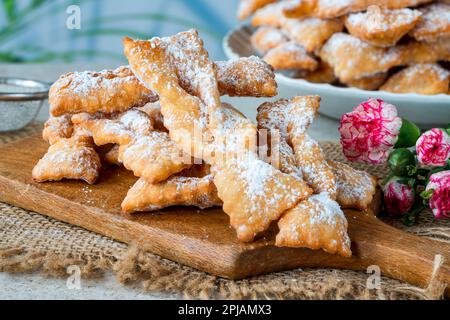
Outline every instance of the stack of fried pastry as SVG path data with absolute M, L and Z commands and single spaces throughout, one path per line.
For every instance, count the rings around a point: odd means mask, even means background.
M 72 73 L 63 76 L 52 86 L 49 99 L 51 115 L 42 134 L 51 146 L 33 170 L 33 178 L 39 182 L 65 179 L 79 179 L 94 184 L 102 165 L 120 165 L 131 171 L 138 178 L 122 202 L 122 210 L 126 213 L 158 210 L 166 207 L 182 205 L 203 208 L 221 206 L 227 215 L 240 241 L 249 242 L 268 229 L 272 223 L 278 222 L 279 230 L 275 245 L 319 249 L 345 256 L 351 255 L 346 219 L 341 208 L 368 209 L 376 190 L 376 180 L 367 173 L 355 170 L 345 164 L 327 160 L 319 144 L 306 133 L 315 117 L 320 104 L 319 96 L 303 96 L 261 104 L 258 110 L 257 125 L 230 105 L 221 102 L 221 95 L 264 97 L 276 96 L 277 89 L 273 69 L 261 59 L 253 57 L 224 62 L 212 62 L 196 31 L 192 30 L 169 37 L 135 41 L 128 38 L 124 39 L 125 53 L 130 65 L 109 71 Z M 262 140 L 262 132 L 269 134 Z
M 251 42 L 256 52 L 277 70 L 283 71 L 290 76 L 317 83 L 328 83 L 360 88 L 366 90 L 382 90 L 395 93 L 448 94 L 450 77 L 448 62 L 450 58 L 450 1 L 413 0 L 241 0 L 238 10 L 238 18 L 243 19 L 250 17 L 255 30 L 251 37 Z

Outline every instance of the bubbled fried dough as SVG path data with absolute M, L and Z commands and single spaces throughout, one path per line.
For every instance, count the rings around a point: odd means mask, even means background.
M 129 67 L 124 66 L 116 69 L 97 72 L 74 72 L 62 76 L 53 84 L 49 93 L 50 112 L 54 116 L 59 116 L 65 114 L 72 114 L 84 112 L 92 114 L 97 112 L 110 113 L 122 112 L 134 107 L 139 107 L 157 100 L 157 96 L 137 79 Z M 241 58 L 236 61 L 230 62 L 218 62 L 218 80 L 219 86 L 222 95 L 235 95 L 239 93 L 245 96 L 252 95 L 260 97 L 267 96 L 273 96 L 275 83 L 269 78 L 274 77 L 273 72 L 268 66 L 264 66 L 257 58 Z M 268 80 L 268 86 L 257 86 L 250 88 L 249 80 L 243 83 L 232 81 L 236 74 L 240 74 L 240 78 L 251 79 L 263 79 Z M 259 89 L 265 91 L 257 91 Z
M 417 10 L 407 9 L 408 8 L 402 9 L 390 10 L 376 6 L 370 6 L 366 12 L 350 14 L 344 19 L 346 27 L 350 34 L 363 40 L 375 46 L 388 47 L 395 45 L 400 39 L 415 27 L 420 20 L 421 12 Z
M 238 18 L 242 20 L 247 18 L 260 8 L 261 8 L 271 3 L 273 3 L 277 1 L 278 0 L 240 0 L 238 7 Z
M 318 63 L 316 59 L 306 51 L 304 47 L 293 41 L 291 41 L 274 48 L 267 52 L 263 59 L 268 63 L 273 66 L 274 70 L 294 70 L 299 69 L 312 71 L 318 68 Z
M 314 191 L 316 193 L 327 193 L 331 199 L 336 199 L 337 187 L 336 176 L 326 160 L 322 149 L 317 142 L 305 133 L 301 134 L 295 133 L 288 129 L 290 131 L 289 138 L 295 154 L 296 163 L 300 170 L 304 179 L 307 183 Z
M 120 67 L 114 70 L 106 70 L 98 72 L 74 72 L 61 76 L 51 87 L 49 94 L 50 113 L 54 116 L 59 116 L 64 114 L 86 112 L 90 113 L 103 112 L 108 113 L 125 111 L 134 106 L 138 106 L 157 99 L 155 95 L 149 90 L 137 79 L 129 68 L 125 67 Z
M 435 63 L 439 61 L 450 61 L 450 38 L 434 42 L 424 42 L 410 41 L 404 44 L 399 45 L 395 48 L 399 53 L 401 57 L 401 65 L 407 65 L 411 66 L 416 64 L 431 63 Z
M 42 134 L 43 139 L 51 145 L 62 139 L 71 137 L 74 131 L 74 127 L 71 121 L 71 115 L 65 115 L 57 117 L 50 116 L 50 118 L 45 122 L 44 127 Z
M 417 25 L 409 34 L 418 41 L 422 41 L 433 42 L 437 41 L 443 38 L 450 38 L 450 3 L 434 3 L 427 6 L 423 7 L 419 9 L 422 13 L 422 19 Z
M 322 60 L 329 64 L 333 69 L 336 76 L 344 83 L 348 81 L 355 80 L 374 75 L 379 73 L 386 72 L 391 68 L 402 64 L 403 54 L 396 48 L 382 48 L 373 46 L 357 38 L 347 34 L 341 33 L 337 33 L 332 36 L 322 48 L 319 54 Z
M 379 73 L 374 75 L 355 80 L 352 80 L 345 82 L 346 85 L 364 90 L 375 90 L 379 89 L 381 85 L 385 82 L 388 77 L 388 73 Z
M 370 5 L 377 5 L 389 9 L 398 9 L 417 6 L 423 4 L 432 2 L 434 0 L 332 0 L 334 1 L 326 0 L 296 0 L 284 9 L 284 13 L 291 18 L 296 18 L 308 16 L 312 16 L 322 18 L 336 18 L 354 12 L 358 12 L 365 11 Z
M 201 99 L 192 93 L 199 90 L 214 90 L 213 97 L 218 93 L 217 82 L 214 82 L 215 74 L 202 77 L 196 80 L 200 81 L 205 80 L 209 84 L 190 83 L 190 77 L 196 77 L 198 70 L 198 65 L 204 63 L 204 59 L 195 56 L 205 53 L 203 43 L 199 41 L 197 32 L 189 31 L 170 38 L 154 38 L 149 41 L 134 41 L 128 38 L 124 38 L 125 53 L 132 67 L 140 78 L 157 92 L 160 98 L 161 110 L 165 126 L 169 131 L 170 138 L 186 153 L 196 158 L 205 159 L 210 152 L 206 151 L 212 140 L 207 127 L 208 123 L 206 115 L 209 111 Z M 188 66 L 183 66 L 183 70 L 178 70 L 181 64 L 173 62 L 179 55 Z M 176 44 L 179 38 L 185 38 L 185 47 Z M 191 70 L 191 74 L 183 74 L 183 71 Z M 188 85 L 183 89 L 182 85 Z M 213 103 L 217 102 L 214 97 Z
M 217 73 L 217 77 L 224 80 L 218 82 L 219 89 L 222 94 L 226 94 L 230 96 L 271 97 L 277 95 L 277 85 L 272 67 L 262 60 L 253 56 L 248 58 L 243 58 L 215 63 Z
M 92 185 L 97 179 L 101 165 L 100 159 L 94 148 L 94 144 L 91 137 L 87 136 L 83 132 L 79 132 L 68 138 L 60 138 L 50 146 L 46 154 L 39 161 L 33 169 L 32 174 L 33 179 L 38 182 L 51 181 L 58 181 L 64 179 L 82 180 Z
M 223 202 L 223 209 L 230 217 L 230 223 L 236 231 L 239 240 L 245 242 L 251 241 L 261 232 L 265 231 L 270 225 L 272 221 L 278 220 L 285 210 L 291 208 L 298 202 L 309 197 L 312 191 L 301 181 L 276 169 L 272 166 L 260 160 L 254 154 L 249 154 L 246 158 L 228 161 L 219 168 L 214 174 L 214 182 L 218 190 L 219 197 Z
M 284 2 L 275 2 L 264 7 L 256 11 L 252 18 L 251 22 L 253 26 L 270 26 L 280 28 L 284 19 L 285 19 L 282 11 L 284 7 Z
M 341 32 L 344 28 L 343 22 L 339 19 L 303 18 L 305 19 L 283 19 L 282 28 L 289 36 L 293 40 L 305 48 L 309 52 L 313 52 L 321 48 L 322 46 L 334 33 Z
M 329 166 L 331 167 L 336 177 L 337 187 L 337 198 L 336 200 L 342 208 L 347 208 L 358 209 L 364 211 L 368 209 L 376 192 L 377 184 L 377 179 L 371 175 L 364 171 L 357 170 L 343 163 L 334 161 L 328 161 Z
M 272 27 L 268 26 L 262 26 L 257 29 L 251 36 L 251 44 L 256 50 L 259 54 L 263 55 L 270 50 L 283 44 L 289 41 L 289 39 L 283 31 L 277 28 Z
M 141 111 L 132 109 L 111 119 L 105 118 L 100 118 L 84 114 L 75 115 L 72 118 L 75 123 L 89 131 L 97 145 L 116 144 L 120 146 L 118 152 L 118 162 L 123 164 L 125 168 L 131 170 L 136 176 L 144 178 L 151 183 L 163 181 L 172 175 L 181 171 L 192 164 L 191 157 L 183 153 L 169 137 L 166 132 L 154 131 L 148 115 Z
M 313 83 L 334 83 L 337 79 L 332 68 L 328 64 L 321 60 L 317 69 L 313 71 L 309 71 L 299 70 L 293 73 L 293 78 L 300 78 Z
M 448 92 L 450 76 L 450 72 L 436 64 L 418 64 L 402 70 L 390 77 L 384 85 L 379 89 L 386 91 L 397 93 L 413 93 L 429 95 L 439 94 L 443 93 L 444 94 Z
M 217 190 L 214 184 L 212 175 L 200 176 L 184 176 L 182 171 L 180 175 L 174 176 L 165 181 L 156 184 L 152 184 L 141 178 L 131 188 L 128 192 L 126 197 L 122 203 L 122 208 L 123 212 L 129 213 L 141 211 L 153 211 L 172 206 L 195 206 L 201 209 L 217 206 L 221 206 L 222 202 L 217 194 Z
M 337 203 L 329 198 L 325 193 L 318 195 L 314 195 L 286 212 L 278 222 L 279 232 L 276 237 L 276 245 L 284 247 L 302 247 L 309 248 L 314 250 L 321 249 L 331 254 L 338 254 L 345 257 L 350 257 L 352 253 L 350 248 L 351 242 L 347 233 L 348 223 L 343 212 Z

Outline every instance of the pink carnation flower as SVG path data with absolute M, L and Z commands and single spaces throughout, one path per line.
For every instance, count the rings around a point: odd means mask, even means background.
M 416 143 L 416 147 L 417 155 L 419 162 L 424 165 L 437 166 L 445 166 L 446 162 L 450 156 L 450 136 L 444 131 L 440 129 L 433 128 L 420 136 Z
M 385 206 L 387 213 L 394 215 L 400 215 L 405 213 L 409 211 L 412 207 L 414 203 L 415 198 L 415 194 L 413 188 L 408 185 L 404 184 L 398 182 L 398 178 L 393 177 L 383 188 L 384 194 L 384 200 Z
M 450 217 L 450 170 L 449 170 L 436 173 L 430 176 L 430 180 L 425 190 L 429 190 L 433 189 L 433 194 L 429 201 L 430 208 L 431 208 L 436 218 Z
M 397 116 L 397 111 L 396 107 L 383 101 L 383 100 L 371 98 L 357 106 L 353 111 L 342 116 L 341 123 L 339 130 L 341 135 L 341 142 L 345 156 L 351 161 L 361 162 L 375 164 L 385 163 L 388 158 L 389 152 L 394 146 L 397 141 L 402 123 L 402 119 Z

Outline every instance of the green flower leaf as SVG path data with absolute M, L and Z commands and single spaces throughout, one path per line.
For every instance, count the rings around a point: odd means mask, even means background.
M 398 138 L 398 140 L 395 146 L 395 148 L 408 148 L 414 146 L 415 146 L 416 143 L 421 134 L 421 132 L 419 128 L 413 123 L 405 119 L 403 119 L 402 124 Z

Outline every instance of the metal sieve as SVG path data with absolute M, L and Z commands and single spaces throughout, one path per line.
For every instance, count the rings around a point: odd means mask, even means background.
M 41 81 L 31 80 L 18 78 L 0 77 L 0 132 L 18 130 L 24 127 L 34 120 L 48 96 L 49 84 Z

